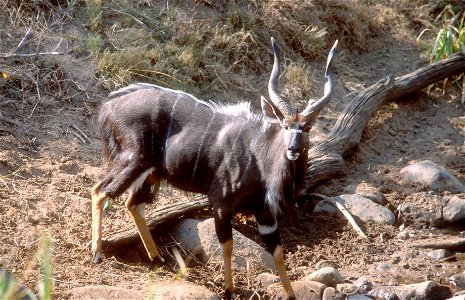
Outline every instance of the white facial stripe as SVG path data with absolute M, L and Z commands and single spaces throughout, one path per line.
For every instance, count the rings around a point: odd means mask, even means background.
M 293 129 L 292 127 L 291 132 L 302 133 L 303 131 L 304 130 L 297 129 Z
M 262 235 L 266 235 L 271 234 L 275 232 L 276 232 L 277 228 L 277 223 L 275 222 L 274 224 L 270 226 L 268 225 L 262 225 L 258 224 L 258 229 L 260 234 Z

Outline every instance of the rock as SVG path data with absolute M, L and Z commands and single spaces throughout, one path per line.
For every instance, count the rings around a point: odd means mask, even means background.
M 405 202 L 400 205 L 397 209 L 399 213 L 399 221 L 405 224 L 414 224 L 418 226 L 420 225 L 429 226 L 435 226 L 439 225 L 436 217 L 426 209 L 416 205 L 410 202 Z
M 194 253 L 203 263 L 212 262 L 223 263 L 222 250 L 217 238 L 213 218 L 202 221 L 194 219 L 186 219 L 180 222 L 174 231 L 175 239 L 179 242 L 192 253 Z M 234 269 L 246 270 L 249 264 L 251 267 L 275 270 L 275 265 L 271 254 L 253 241 L 247 238 L 238 231 L 233 229 L 233 250 L 232 265 Z
M 442 167 L 428 160 L 426 160 L 421 162 L 412 164 L 403 168 L 400 173 L 405 179 L 413 181 L 418 183 L 423 184 L 429 187 L 433 190 L 438 192 L 447 191 L 454 193 L 465 193 L 465 185 L 461 182 L 453 175 Z
M 322 295 L 323 291 L 321 291 L 321 295 L 319 292 L 315 292 L 313 288 L 311 283 L 307 282 L 300 281 L 296 281 L 291 283 L 293 289 L 295 293 L 297 299 L 316 300 L 320 300 Z M 275 283 L 277 284 L 270 285 L 267 289 L 267 293 L 277 296 L 273 297 L 271 299 L 284 299 L 284 292 L 281 283 Z
M 301 279 L 303 281 L 316 281 L 325 284 L 326 286 L 335 287 L 339 283 L 343 283 L 344 281 L 341 274 L 340 274 L 338 270 L 332 267 L 324 267 L 308 275 Z
M 221 298 L 217 295 L 204 287 L 183 281 L 181 282 L 156 282 L 146 288 L 134 289 L 129 289 L 113 286 L 109 286 L 101 285 L 80 287 L 71 289 L 69 293 L 72 299 L 163 299 L 170 300 L 185 299 L 189 300 L 200 299 L 216 300 Z
M 372 221 L 376 223 L 383 224 L 393 225 L 395 222 L 395 216 L 389 209 L 385 207 L 375 203 L 369 199 L 363 197 L 359 195 L 350 195 L 346 194 L 338 197 L 333 197 L 334 200 L 344 205 L 347 209 L 352 215 L 357 217 L 364 222 Z M 325 201 L 321 201 L 314 207 L 314 212 L 326 212 L 331 213 L 338 210 L 331 205 L 330 209 Z
M 366 278 L 366 277 L 363 276 L 359 278 L 352 284 L 357 287 L 360 292 L 364 293 L 368 293 L 373 287 L 373 283 Z
M 340 268 L 339 267 L 339 266 L 336 262 L 329 260 L 321 260 L 315 265 L 316 269 L 320 269 L 324 267 L 332 267 L 336 269 Z
M 411 224 L 427 226 L 442 226 L 455 223 L 462 223 L 465 219 L 465 200 L 456 195 L 454 196 L 441 196 L 429 193 L 421 192 L 409 195 L 405 200 L 407 200 L 398 207 L 399 216 L 398 217 L 400 222 L 407 224 Z
M 350 283 L 339 283 L 341 284 L 337 284 L 336 287 L 337 290 L 340 291 L 345 294 L 352 294 L 357 292 L 358 290 L 358 288 L 354 285 Z
M 330 287 L 329 287 L 325 289 L 322 296 L 322 300 L 345 300 L 347 296 L 347 295 L 339 291 L 334 288 Z
M 449 287 L 441 285 L 433 281 L 427 281 L 421 283 L 394 287 L 393 290 L 400 299 L 419 299 L 438 300 L 445 299 L 452 296 L 452 293 Z
M 368 293 L 368 295 L 374 297 L 375 299 L 390 300 L 399 300 L 399 297 L 392 291 L 388 288 L 381 286 L 377 286 L 379 287 L 376 287 Z
M 113 286 L 97 285 L 93 286 L 89 286 L 77 287 L 72 289 L 68 291 L 71 299 L 129 299 L 143 299 L 145 296 L 143 289 L 130 289 Z
M 376 188 L 369 184 L 365 182 L 363 182 L 356 186 L 355 194 L 359 195 L 363 197 L 367 198 L 380 205 L 386 205 L 388 202 L 385 196 Z
M 371 300 L 373 299 L 369 297 L 361 294 L 352 294 L 348 295 L 346 299 L 349 300 Z
M 464 220 L 465 220 L 465 199 L 462 199 L 457 196 L 452 196 L 454 197 L 446 197 L 446 204 L 442 211 L 443 219 L 444 222 L 449 223 L 460 222 Z
M 461 273 L 455 274 L 448 277 L 448 281 L 453 285 L 456 290 L 464 290 L 465 288 L 465 272 L 463 272 Z
M 261 273 L 256 276 L 255 281 L 259 287 L 264 288 L 265 288 L 272 284 L 280 282 L 280 280 L 279 276 L 269 273 Z
M 443 259 L 452 255 L 453 254 L 449 251 L 445 249 L 438 249 L 430 251 L 426 255 L 430 258 L 436 260 L 438 260 Z

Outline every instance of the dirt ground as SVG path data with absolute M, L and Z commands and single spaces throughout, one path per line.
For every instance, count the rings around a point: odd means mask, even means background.
M 53 261 L 53 299 L 68 299 L 73 288 L 91 285 L 103 285 L 142 290 L 152 281 L 177 280 L 178 267 L 170 249 L 176 243 L 167 230 L 158 233 L 157 240 L 168 263 L 154 271 L 140 244 L 131 245 L 131 254 L 106 256 L 102 264 L 96 265 L 92 263 L 89 245 L 91 234 L 90 188 L 101 177 L 99 141 L 97 134 L 95 114 L 106 93 L 93 83 L 93 69 L 82 58 L 64 55 L 60 58 L 72 96 L 65 101 L 56 101 L 53 94 L 40 94 L 40 88 L 33 86 L 24 87 L 37 96 L 32 99 L 25 99 L 20 96 L 7 94 L 9 84 L 15 85 L 14 79 L 2 79 L 0 107 L 0 265 L 14 274 L 36 292 L 40 276 L 36 261 L 38 247 L 46 235 L 50 235 Z M 411 162 L 428 159 L 442 165 L 465 183 L 465 107 L 460 102 L 460 92 L 454 87 L 450 87 L 443 93 L 435 91 L 429 96 L 423 91 L 384 106 L 373 116 L 363 134 L 362 142 L 355 153 L 347 159 L 347 175 L 322 184 L 315 190 L 329 196 L 352 192 L 358 183 L 367 182 L 381 190 L 393 210 L 413 193 L 426 190 L 422 187 L 406 182 L 399 178 L 399 170 Z M 371 242 L 360 239 L 344 217 L 311 213 L 312 200 L 298 209 L 298 223 L 282 220 L 280 224 L 286 256 L 286 264 L 291 280 L 300 279 L 305 271 L 312 271 L 319 260 L 327 259 L 336 261 L 345 280 L 354 281 L 362 275 L 379 284 L 397 285 L 433 280 L 447 285 L 447 276 L 463 271 L 463 256 L 458 255 L 453 259 L 437 261 L 425 259 L 424 250 L 410 247 L 408 242 L 427 237 L 446 234 L 445 230 L 433 228 L 417 228 L 407 242 L 396 237 L 401 223 L 395 226 L 365 225 Z M 322 114 L 315 129 L 315 135 L 322 136 L 329 132 L 343 106 L 353 97 L 344 97 L 355 89 L 368 86 L 384 76 L 394 72 L 406 74 L 426 62 L 414 44 L 390 42 L 368 54 L 355 56 L 353 65 L 358 71 L 351 82 L 338 82 L 336 95 L 330 106 Z M 215 292 L 222 293 L 221 268 L 192 261 L 187 281 L 198 283 Z M 120 230 L 131 222 L 122 201 L 114 201 L 112 208 L 107 211 L 104 223 L 104 235 Z M 254 284 L 252 277 L 264 270 L 250 270 L 250 273 L 234 272 L 237 291 L 256 290 L 262 299 L 270 296 Z M 188 196 L 166 189 L 160 197 L 159 202 L 188 201 Z M 260 242 L 254 223 L 250 221 L 245 225 L 237 222 L 236 228 Z M 457 235 L 465 228 L 455 228 L 447 234 Z M 61 92 L 58 87 L 50 90 L 57 94 Z M 60 76 L 56 71 L 45 76 Z M 394 266 L 388 269 L 382 268 L 387 264 Z

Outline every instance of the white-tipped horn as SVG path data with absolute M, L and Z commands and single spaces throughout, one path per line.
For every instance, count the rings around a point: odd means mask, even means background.
M 291 115 L 292 111 L 289 105 L 286 100 L 279 95 L 277 91 L 279 74 L 279 63 L 280 65 L 279 56 L 279 47 L 275 42 L 272 36 L 271 40 L 274 58 L 274 62 L 268 85 L 268 90 L 270 99 L 275 106 L 280 110 L 283 115 Z
M 327 105 L 330 100 L 332 96 L 333 88 L 333 69 L 332 71 L 333 58 L 335 54 L 337 45 L 339 40 L 336 40 L 328 55 L 325 73 L 325 77 L 324 94 L 320 99 L 314 102 L 310 102 L 302 113 L 303 116 L 307 119 L 311 119 L 317 114 Z

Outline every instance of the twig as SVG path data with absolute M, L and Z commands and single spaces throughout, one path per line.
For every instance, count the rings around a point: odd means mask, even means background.
M 77 132 L 74 131 L 70 131 L 84 144 L 85 144 L 87 143 L 85 139 Z
M 115 9 L 109 9 L 111 10 L 117 13 L 118 13 L 128 16 L 134 20 L 135 22 L 144 27 L 147 27 L 143 22 L 127 12 L 122 9 L 121 10 Z
M 80 133 L 81 136 L 85 139 L 87 143 L 91 143 L 91 141 L 87 135 L 79 128 L 76 125 L 72 124 L 71 127 Z
M 28 118 L 31 118 L 34 113 L 35 110 L 37 106 L 41 101 L 42 100 L 40 90 L 38 83 L 38 79 L 36 80 L 35 81 L 32 77 L 30 78 L 34 81 L 36 88 L 38 99 L 34 105 L 32 110 Z
M 32 29 L 32 27 L 29 27 L 25 34 L 23 38 L 14 50 L 9 53 L 12 54 L 13 54 L 20 49 L 27 38 L 29 34 Z
M 187 276 L 187 268 L 185 263 L 178 249 L 174 246 L 173 245 L 172 250 L 173 254 L 179 266 L 182 277 L 182 278 L 186 278 L 184 277 Z
M 363 238 L 369 240 L 368 236 L 364 233 L 362 229 L 358 226 L 356 222 L 348 210 L 340 203 L 331 198 L 328 197 L 321 194 L 316 193 L 312 193 L 309 195 L 314 196 L 320 198 L 330 203 L 339 209 L 344 215 L 357 233 Z
M 62 43 L 63 39 L 61 39 L 57 44 L 52 51 L 48 52 L 25 53 L 13 53 L 18 50 L 19 44 L 15 50 L 7 54 L 0 54 L 0 58 L 20 57 L 31 57 L 45 55 L 56 55 L 63 54 L 67 53 L 65 52 L 56 51 Z
M 40 52 L 24 54 L 17 54 L 13 53 L 9 54 L 2 54 L 1 53 L 0 58 L 21 57 L 29 57 L 45 55 L 55 55 L 64 54 L 67 52 L 60 52 L 55 51 L 51 52 Z

